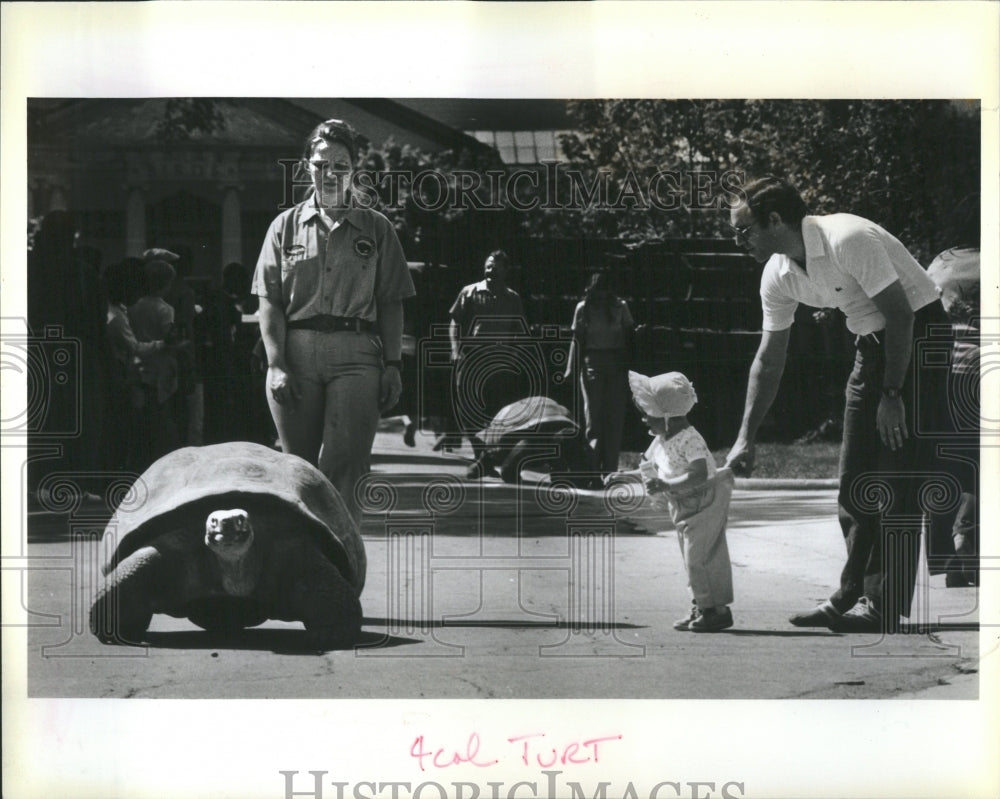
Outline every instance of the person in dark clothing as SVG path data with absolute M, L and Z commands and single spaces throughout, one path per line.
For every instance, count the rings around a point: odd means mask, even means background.
M 483 280 L 464 286 L 459 293 L 450 310 L 449 336 L 451 345 L 451 359 L 454 366 L 453 411 L 461 435 L 468 436 L 476 457 L 466 476 L 474 480 L 492 470 L 476 432 L 486 426 L 500 408 L 527 395 L 517 351 L 508 346 L 511 341 L 528 336 L 529 332 L 521 296 L 506 284 L 510 257 L 502 250 L 495 250 L 486 257 L 483 270 Z M 456 434 L 451 433 L 441 445 L 455 442 Z
M 254 340 L 250 332 L 244 329 L 243 316 L 257 311 L 257 298 L 249 293 L 250 281 L 248 270 L 241 263 L 231 262 L 222 269 L 222 281 L 209 292 L 203 317 L 204 327 L 204 369 L 206 421 L 205 428 L 206 439 L 212 442 L 239 440 L 257 440 L 254 422 L 262 409 L 266 415 L 267 407 L 259 408 L 254 395 L 258 384 L 250 361 Z
M 77 216 L 66 210 L 53 210 L 43 217 L 28 254 L 28 325 L 32 335 L 28 357 L 45 367 L 40 378 L 46 383 L 29 387 L 43 400 L 30 420 L 30 449 L 37 453 L 40 445 L 57 454 L 30 458 L 28 469 L 29 492 L 34 492 L 47 474 L 56 470 L 89 475 L 101 469 L 99 420 L 103 417 L 105 370 L 103 328 L 104 305 L 99 284 L 100 252 L 94 249 L 78 250 L 80 234 Z M 88 490 L 100 490 L 89 478 L 83 478 Z M 60 360 L 50 362 L 49 355 L 58 353 Z

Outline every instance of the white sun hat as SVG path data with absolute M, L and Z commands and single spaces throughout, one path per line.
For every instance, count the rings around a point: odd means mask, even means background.
M 633 398 L 640 409 L 649 416 L 665 418 L 686 415 L 697 402 L 697 396 L 693 386 L 686 376 L 679 372 L 669 372 L 651 378 L 629 370 L 628 376 Z

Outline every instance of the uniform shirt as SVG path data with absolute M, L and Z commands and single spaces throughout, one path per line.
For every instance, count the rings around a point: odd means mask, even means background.
M 624 330 L 634 327 L 634 322 L 626 302 L 618 298 L 612 308 L 610 321 L 602 310 L 594 308 L 589 314 L 583 300 L 576 305 L 571 329 L 581 337 L 583 347 L 588 350 L 617 350 L 624 349 L 626 345 Z
M 400 301 L 416 294 L 404 254 L 393 226 L 384 215 L 371 209 L 354 208 L 330 231 L 311 198 L 278 215 L 270 226 L 257 263 L 252 285 L 252 293 L 266 298 L 283 309 L 287 321 L 303 320 L 320 315 L 359 318 L 377 322 L 377 303 Z
M 886 319 L 871 299 L 898 279 L 914 312 L 938 298 L 934 284 L 920 265 L 897 239 L 873 222 L 850 214 L 835 214 L 826 216 L 806 216 L 802 222 L 802 232 L 806 253 L 805 271 L 786 255 L 778 253 L 771 256 L 764 268 L 760 291 L 763 313 L 763 331 L 780 331 L 791 327 L 797 306 L 801 302 L 813 307 L 835 307 L 844 312 L 848 330 L 859 336 L 883 330 Z
M 521 296 L 509 288 L 496 291 L 489 290 L 485 280 L 462 287 L 450 310 L 451 317 L 459 326 L 463 338 L 474 338 L 484 336 L 522 336 L 528 333 Z

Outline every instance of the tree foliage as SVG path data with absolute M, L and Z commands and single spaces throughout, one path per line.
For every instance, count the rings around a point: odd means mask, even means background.
M 163 117 L 157 122 L 157 132 L 165 141 L 172 142 L 186 141 L 200 134 L 210 134 L 219 132 L 225 129 L 226 123 L 220 105 L 223 101 L 206 98 L 168 98 L 165 104 Z
M 934 100 L 684 100 L 622 99 L 573 101 L 568 105 L 574 131 L 560 138 L 568 162 L 540 168 L 516 185 L 494 179 L 505 169 L 497 153 L 447 150 L 433 153 L 395 142 L 363 143 L 359 168 L 408 175 L 408 180 L 379 182 L 374 189 L 379 209 L 386 213 L 405 237 L 436 236 L 459 227 L 472 237 L 535 236 L 610 238 L 636 242 L 683 237 L 728 236 L 728 208 L 743 181 L 767 174 L 786 177 L 800 190 L 813 213 L 849 212 L 870 218 L 894 233 L 922 260 L 957 242 L 950 226 L 960 202 L 978 193 L 980 177 L 980 118 L 978 104 Z M 182 140 L 216 132 L 226 123 L 218 101 L 196 98 L 169 99 L 157 129 L 167 140 Z M 461 193 L 475 174 L 476 191 Z M 414 184 L 413 177 L 431 173 L 435 177 Z
M 799 188 L 813 213 L 852 212 L 877 221 L 903 240 L 922 259 L 949 245 L 946 232 L 955 207 L 965 197 L 978 193 L 980 176 L 979 107 L 943 101 L 835 100 L 831 101 L 727 100 L 586 100 L 569 105 L 576 132 L 563 138 L 564 149 L 580 170 L 605 171 L 619 187 L 632 175 L 642 187 L 658 172 L 674 174 L 681 189 L 676 209 L 632 208 L 609 215 L 594 212 L 580 220 L 584 227 L 596 225 L 600 232 L 641 239 L 725 234 L 727 201 L 732 197 L 722 176 L 731 171 L 746 179 L 769 174 L 784 176 Z M 690 187 L 712 185 L 709 202 Z

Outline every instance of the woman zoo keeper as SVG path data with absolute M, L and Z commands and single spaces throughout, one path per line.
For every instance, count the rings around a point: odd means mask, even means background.
M 415 294 L 403 250 L 391 223 L 379 212 L 352 204 L 350 189 L 356 154 L 356 134 L 348 123 L 329 119 L 315 128 L 306 140 L 302 157 L 312 181 L 311 197 L 280 214 L 271 224 L 256 267 L 252 292 L 260 297 L 259 320 L 267 361 L 266 395 L 283 450 L 317 465 L 339 491 L 355 521 L 360 523 L 360 508 L 354 495 L 356 482 L 368 472 L 373 441 L 380 412 L 395 405 L 401 393 L 402 300 Z

